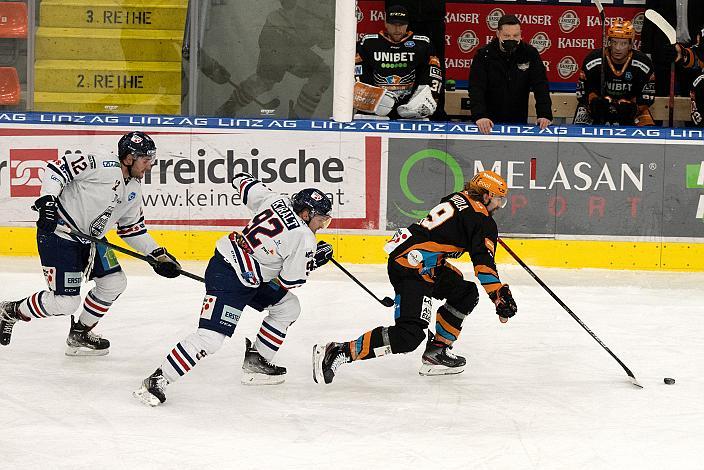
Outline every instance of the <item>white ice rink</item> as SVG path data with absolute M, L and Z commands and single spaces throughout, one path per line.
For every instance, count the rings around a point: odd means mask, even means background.
M 233 338 L 215 355 L 204 360 L 182 380 L 168 388 L 166 404 L 149 409 L 130 395 L 142 379 L 155 369 L 175 343 L 196 328 L 204 287 L 186 277 L 172 280 L 156 277 L 147 266 L 121 258 L 129 287 L 96 330 L 112 342 L 110 355 L 96 358 L 68 358 L 63 353 L 69 322 L 67 318 L 44 319 L 16 325 L 11 345 L 0 349 L 0 469 L 393 469 L 704 469 L 704 274 L 534 269 L 543 279 L 633 372 L 645 389 L 634 388 L 619 365 L 518 266 L 499 266 L 503 281 L 510 283 L 519 308 L 517 316 L 502 326 L 485 295 L 467 321 L 454 351 L 469 358 L 466 372 L 457 376 L 424 378 L 417 374 L 422 347 L 414 353 L 343 365 L 333 385 L 318 385 L 312 381 L 311 352 L 314 342 L 351 339 L 378 325 L 392 323 L 392 310 L 379 305 L 331 264 L 314 273 L 306 286 L 297 290 L 304 310 L 275 361 L 289 368 L 285 385 L 251 388 L 239 384 L 245 334 L 254 337 L 263 315 L 247 309 Z M 0 258 L 0 299 L 17 299 L 45 287 L 37 258 Z M 383 266 L 347 266 L 379 296 L 392 295 Z M 185 268 L 201 275 L 206 263 L 185 263 Z M 663 385 L 663 377 L 675 377 L 676 385 Z

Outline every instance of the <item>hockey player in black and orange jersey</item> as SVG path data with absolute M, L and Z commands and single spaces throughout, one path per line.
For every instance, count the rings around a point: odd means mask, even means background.
M 442 90 L 442 74 L 439 61 L 429 40 L 426 36 L 415 35 L 412 31 L 408 31 L 408 12 L 403 6 L 393 5 L 386 13 L 385 30 L 378 33 L 365 35 L 357 47 L 355 62 L 355 107 L 359 112 L 389 117 L 393 119 L 400 118 L 415 119 L 428 117 L 436 111 L 438 98 Z
M 496 312 L 503 324 L 516 314 L 517 308 L 508 285 L 501 282 L 493 259 L 498 235 L 497 227 L 492 215 L 494 211 L 506 205 L 507 186 L 502 177 L 491 171 L 478 172 L 467 184 L 462 191 L 448 195 L 422 220 L 396 232 L 384 249 L 389 253 L 388 274 L 395 291 L 395 324 L 388 327 L 377 327 L 350 341 L 340 343 L 334 342 L 314 346 L 313 357 L 314 378 L 316 382 L 331 383 L 341 364 L 392 354 L 405 353 L 415 350 L 423 341 L 431 318 L 432 298 L 446 300 L 436 313 L 435 334 L 429 332 L 420 370 L 420 375 L 441 375 L 462 373 L 466 363 L 465 358 L 453 354 L 449 351 L 460 334 L 463 321 L 478 303 L 479 293 L 475 283 L 463 279 L 462 273 L 449 263 L 447 259 L 458 258 L 466 251 L 470 256 L 478 279 L 496 307 Z
M 633 49 L 635 31 L 630 21 L 617 20 L 608 28 L 608 44 L 603 51 L 598 48 L 587 55 L 580 71 L 576 92 L 578 104 L 574 120 L 574 124 L 610 124 L 648 126 L 654 125 L 650 109 L 655 97 L 655 79 L 651 60 L 645 54 Z M 603 91 L 601 81 L 602 53 L 606 60 L 607 66 L 605 71 Z

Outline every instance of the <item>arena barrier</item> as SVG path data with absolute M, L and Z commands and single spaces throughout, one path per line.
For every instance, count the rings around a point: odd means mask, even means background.
M 31 204 L 38 195 L 43 165 L 67 152 L 113 153 L 120 135 L 136 128 L 152 134 L 158 147 L 158 162 L 143 182 L 145 215 L 154 237 L 182 259 L 206 259 L 212 254 L 214 242 L 224 232 L 243 225 L 250 215 L 228 182 L 237 171 L 251 171 L 276 191 L 290 194 L 309 185 L 323 189 L 334 202 L 334 223 L 322 237 L 334 243 L 338 260 L 353 263 L 384 263 L 382 245 L 391 232 L 423 216 L 443 196 L 462 187 L 463 182 L 481 169 L 492 169 L 506 177 L 510 190 L 508 206 L 495 215 L 500 231 L 528 263 L 545 266 L 667 270 L 704 270 L 704 131 L 695 129 L 555 126 L 542 131 L 530 126 L 497 126 L 490 136 L 480 135 L 474 125 L 459 123 L 357 121 L 350 123 L 139 115 L 90 115 L 47 113 L 0 113 L 0 254 L 14 256 L 36 255 Z M 509 262 L 509 257 L 499 249 L 498 262 Z

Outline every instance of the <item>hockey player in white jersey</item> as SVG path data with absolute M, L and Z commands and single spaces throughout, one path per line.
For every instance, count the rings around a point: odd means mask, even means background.
M 68 234 L 56 227 L 61 226 L 101 239 L 117 223 L 117 234 L 133 248 L 154 258 L 154 271 L 166 277 L 177 277 L 180 273 L 180 265 L 164 248 L 160 247 L 147 232 L 142 211 L 141 177 L 150 170 L 156 156 L 156 147 L 152 139 L 144 133 L 136 131 L 124 135 L 118 142 L 118 155 L 100 156 L 78 152 L 66 154 L 56 161 L 48 163 L 43 177 L 40 195 L 33 206 L 39 213 L 37 236 L 38 250 L 48 289 L 37 292 L 21 300 L 0 302 L 0 344 L 9 345 L 15 322 L 54 316 L 71 315 L 71 324 L 67 342 L 66 355 L 108 355 L 110 342 L 93 332 L 93 328 L 108 312 L 112 304 L 126 288 L 126 278 L 113 252 L 105 246 Z M 83 278 L 95 280 L 95 286 L 86 294 L 77 322 L 73 315 L 81 306 L 80 290 Z
M 242 367 L 242 383 L 248 385 L 283 383 L 286 369 L 271 362 L 284 341 L 289 327 L 298 318 L 301 309 L 299 300 L 290 290 L 304 284 L 310 272 L 328 262 L 333 257 L 332 245 L 322 241 L 316 244 L 315 232 L 327 227 L 331 221 L 332 203 L 323 192 L 314 188 L 303 189 L 291 199 L 273 192 L 264 184 L 247 173 L 239 173 L 234 177 L 233 186 L 239 193 L 243 202 L 254 216 L 241 232 L 235 231 L 217 241 L 214 255 L 210 260 L 205 274 L 206 294 L 201 308 L 198 330 L 176 344 L 156 371 L 146 378 L 134 395 L 146 404 L 156 406 L 164 402 L 166 386 L 181 378 L 204 358 L 220 349 L 226 337 L 232 336 L 246 305 L 260 311 L 265 309 L 269 312 L 262 322 L 254 343 L 245 338 L 246 351 Z

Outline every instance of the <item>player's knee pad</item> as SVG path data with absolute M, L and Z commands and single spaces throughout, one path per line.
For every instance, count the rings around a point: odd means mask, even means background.
M 217 332 L 201 328 L 200 328 L 188 338 L 196 349 L 198 351 L 205 351 L 209 355 L 213 354 L 219 350 L 222 346 L 226 337 L 224 334 Z
M 95 278 L 95 286 L 92 290 L 93 294 L 99 299 L 111 302 L 115 301 L 119 296 L 120 294 L 124 292 L 127 286 L 127 278 L 123 271 L 118 271 L 99 278 Z
M 443 308 L 459 318 L 462 319 L 472 312 L 478 303 L 479 299 L 479 294 L 478 289 L 475 283 L 468 281 L 463 281 L 463 289 L 460 290 L 457 295 L 447 299 L 447 302 L 440 308 Z
M 301 312 L 300 300 L 295 295 L 289 292 L 276 304 L 268 307 L 269 316 L 282 324 L 290 325 L 297 320 Z
M 391 346 L 393 353 L 405 353 L 413 351 L 425 340 L 425 328 L 428 325 L 424 325 L 415 322 L 401 321 L 388 329 Z

